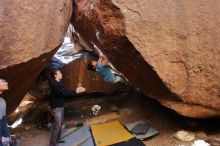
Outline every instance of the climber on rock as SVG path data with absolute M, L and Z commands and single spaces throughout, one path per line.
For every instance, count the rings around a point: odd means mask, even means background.
M 105 81 L 107 82 L 116 83 L 121 82 L 125 83 L 126 81 L 125 77 L 123 75 L 119 75 L 116 71 L 117 70 L 113 70 L 110 66 L 109 63 L 110 63 L 108 59 L 103 53 L 99 51 L 97 47 L 95 47 L 96 51 L 89 53 L 91 54 L 91 58 L 87 66 L 87 69 L 91 71 L 95 71 L 102 75 Z
M 124 76 L 112 67 L 107 57 L 100 51 L 99 51 L 97 47 L 95 46 L 96 51 L 89 52 L 89 54 L 91 58 L 87 66 L 87 69 L 93 71 L 95 71 L 102 75 L 104 79 L 106 82 L 115 83 L 119 83 L 119 82 L 123 84 L 123 86 L 122 86 L 116 91 L 113 93 L 116 95 L 127 92 L 135 90 L 135 89 Z M 117 98 L 108 98 L 112 105 L 110 108 L 111 111 L 117 112 L 119 111 L 118 108 L 119 105 L 123 99 L 118 99 L 118 96 L 114 96 Z

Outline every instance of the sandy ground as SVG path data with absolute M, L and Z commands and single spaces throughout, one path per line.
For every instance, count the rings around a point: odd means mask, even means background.
M 114 96 L 115 99 L 121 99 L 116 102 L 111 102 L 115 100 L 109 99 L 112 97 L 92 95 L 88 96 L 82 96 L 75 99 L 68 99 L 66 103 L 65 112 L 65 123 L 67 127 L 71 127 L 75 126 L 78 122 L 83 122 L 90 125 L 95 124 L 102 123 L 114 120 L 118 120 L 123 123 L 127 123 L 136 121 L 141 119 L 150 124 L 156 129 L 160 132 L 160 134 L 150 139 L 143 141 L 147 146 L 178 146 L 182 145 L 187 146 L 191 146 L 193 142 L 184 142 L 178 140 L 172 135 L 179 130 L 187 130 L 196 133 L 196 139 L 215 139 L 220 140 L 220 120 L 218 119 L 201 120 L 191 119 L 180 116 L 174 112 L 162 106 L 155 101 L 150 99 L 143 95 L 135 92 L 136 93 L 125 94 L 127 95 Z M 50 138 L 50 131 L 43 127 L 46 121 L 45 118 L 47 106 L 47 102 L 41 102 L 39 103 L 35 103 L 39 105 L 34 107 L 28 114 L 23 114 L 24 122 L 21 126 L 17 128 L 12 130 L 12 133 L 19 137 L 22 143 L 22 146 L 48 146 Z M 95 104 L 99 104 L 102 108 L 100 114 L 97 116 L 91 116 L 91 107 Z M 119 106 L 119 112 L 113 112 L 109 109 L 113 104 Z

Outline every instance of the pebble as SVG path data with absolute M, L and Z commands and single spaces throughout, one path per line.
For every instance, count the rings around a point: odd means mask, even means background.
M 183 130 L 181 130 L 177 131 L 174 135 L 174 137 L 181 141 L 193 141 L 195 138 L 195 133 Z

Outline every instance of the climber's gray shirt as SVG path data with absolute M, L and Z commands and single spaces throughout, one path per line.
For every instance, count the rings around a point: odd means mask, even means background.
M 1 97 L 0 98 L 0 120 L 2 120 L 2 119 L 6 114 L 6 104 L 5 100 Z

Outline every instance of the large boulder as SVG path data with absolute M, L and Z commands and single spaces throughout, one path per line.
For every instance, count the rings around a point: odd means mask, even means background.
M 162 104 L 176 111 L 182 115 L 190 117 L 203 118 L 220 116 L 220 50 L 220 17 L 216 14 L 220 13 L 220 1 L 216 0 L 208 1 L 195 1 L 185 0 L 181 1 L 177 0 L 172 1 L 156 0 L 149 0 L 145 1 L 141 0 L 77 0 L 74 5 L 74 14 L 72 18 L 72 23 L 77 31 L 90 45 L 95 44 L 109 57 L 111 61 L 118 70 L 125 74 L 128 79 L 145 94 L 157 100 Z
M 28 90 L 33 86 L 34 82 L 38 75 L 62 43 L 65 34 L 69 23 L 72 12 L 72 0 L 60 0 L 55 2 L 54 0 L 44 0 L 30 1 L 16 0 L 14 1 L 0 1 L 0 70 L 0 76 L 8 80 L 10 89 L 2 95 L 7 100 L 8 106 L 8 112 L 13 111 L 18 105 Z

